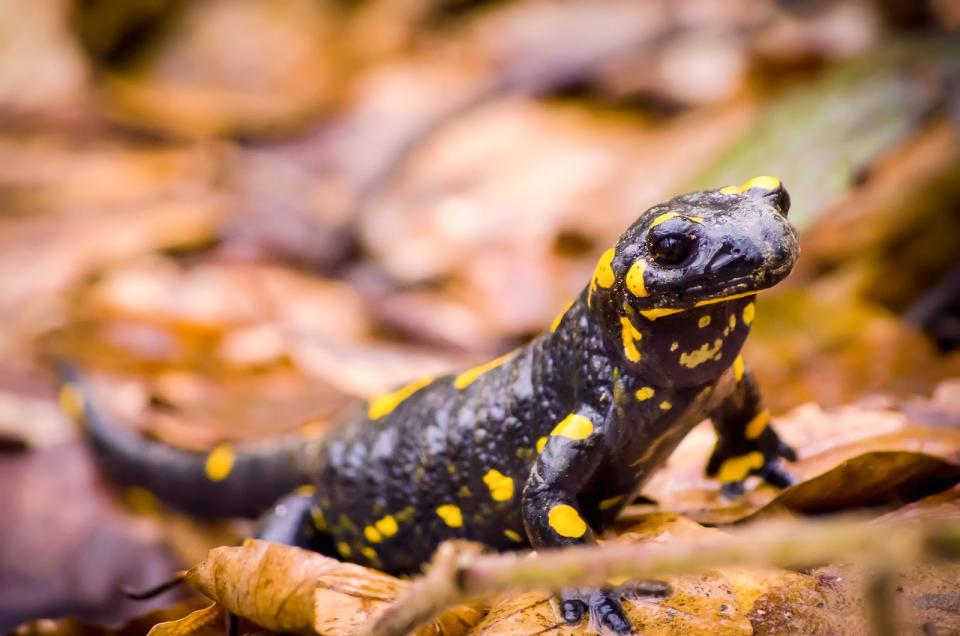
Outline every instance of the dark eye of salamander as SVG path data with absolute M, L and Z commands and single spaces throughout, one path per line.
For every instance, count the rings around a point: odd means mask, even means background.
M 662 265 L 678 265 L 688 260 L 695 250 L 697 241 L 695 236 L 687 233 L 671 233 L 661 236 L 651 237 L 650 252 L 654 261 Z

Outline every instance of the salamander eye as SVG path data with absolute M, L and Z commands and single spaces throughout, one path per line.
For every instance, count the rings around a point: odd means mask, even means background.
M 673 233 L 652 238 L 650 252 L 654 261 L 662 265 L 679 265 L 688 259 L 693 254 L 697 241 L 694 235 L 682 233 Z

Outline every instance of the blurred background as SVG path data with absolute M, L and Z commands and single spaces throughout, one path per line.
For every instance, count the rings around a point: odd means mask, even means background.
M 324 427 L 364 397 L 409 378 L 475 363 L 516 347 L 543 328 L 585 284 L 598 256 L 644 208 L 684 191 L 720 187 L 763 173 L 779 176 L 792 194 L 791 220 L 801 229 L 803 256 L 791 279 L 764 297 L 747 353 L 776 415 L 799 404 L 879 403 L 929 393 L 945 378 L 960 376 L 960 1 L 946 0 L 0 0 L 0 633 L 30 618 L 72 615 L 106 623 L 149 610 L 118 600 L 117 587 L 150 585 L 245 531 L 236 524 L 202 525 L 159 509 L 148 494 L 107 485 L 56 403 L 52 361 L 69 357 L 88 369 L 110 412 L 143 434 L 192 450 Z

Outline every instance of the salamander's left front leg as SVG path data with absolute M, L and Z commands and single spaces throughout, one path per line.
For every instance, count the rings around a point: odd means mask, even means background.
M 730 498 L 742 495 L 744 487 L 743 482 L 749 475 L 758 475 L 768 483 L 781 488 L 787 487 L 794 482 L 794 477 L 782 466 L 781 457 L 790 461 L 796 460 L 796 451 L 784 443 L 770 425 L 770 413 L 764 406 L 755 378 L 744 366 L 739 356 L 734 364 L 735 390 L 710 415 L 718 436 L 717 444 L 708 462 L 706 473 L 722 482 L 723 493 Z
M 523 492 L 522 507 L 525 528 L 531 544 L 536 549 L 595 543 L 594 532 L 585 521 L 577 503 L 577 495 L 587 483 L 603 458 L 599 416 L 591 409 L 584 409 L 577 413 L 572 413 L 557 425 L 534 464 Z M 559 597 L 564 621 L 571 625 L 579 624 L 588 612 L 605 628 L 619 634 L 631 633 L 631 628 L 623 613 L 618 595 L 610 590 L 578 589 L 565 589 Z

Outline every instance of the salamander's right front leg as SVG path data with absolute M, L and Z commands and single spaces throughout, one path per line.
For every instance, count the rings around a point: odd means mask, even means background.
M 594 532 L 586 522 L 578 507 L 577 496 L 600 464 L 603 457 L 599 416 L 593 409 L 584 409 L 579 412 L 570 414 L 555 427 L 533 466 L 523 492 L 522 505 L 525 529 L 533 548 L 555 548 L 596 542 Z M 563 618 L 570 625 L 580 624 L 588 610 L 606 628 L 618 634 L 630 634 L 631 628 L 623 613 L 618 596 L 610 591 L 590 589 L 566 589 L 560 596 Z

